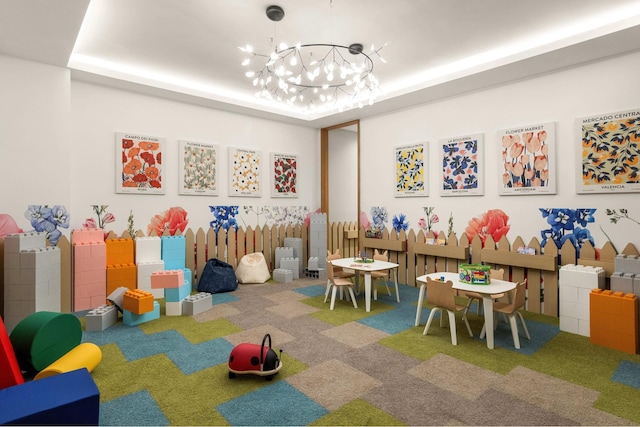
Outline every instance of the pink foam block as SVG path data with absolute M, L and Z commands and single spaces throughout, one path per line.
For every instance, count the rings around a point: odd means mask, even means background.
M 152 273 L 150 278 L 151 280 L 151 289 L 169 288 L 178 288 L 184 284 L 184 274 L 183 270 L 164 270 L 158 271 Z

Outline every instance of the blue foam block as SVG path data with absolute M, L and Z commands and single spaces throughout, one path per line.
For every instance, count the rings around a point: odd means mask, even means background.
M 154 300 L 154 307 L 152 311 L 141 314 L 136 314 L 131 312 L 127 310 L 123 310 L 123 324 L 130 326 L 133 326 L 157 319 L 160 317 L 160 307 L 158 302 Z
M 99 425 L 100 393 L 87 368 L 77 370 L 68 372 L 25 383 L 0 390 L 0 424 L 49 425 Z
M 165 288 L 164 290 L 165 298 L 166 302 L 179 302 L 186 298 L 186 297 L 190 295 L 191 291 L 191 285 L 190 281 L 185 280 L 184 284 L 177 288 Z

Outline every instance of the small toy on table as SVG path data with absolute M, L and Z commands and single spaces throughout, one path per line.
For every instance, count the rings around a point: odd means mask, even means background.
M 459 278 L 460 282 L 469 284 L 480 285 L 486 285 L 490 284 L 490 266 L 479 264 L 461 264 L 459 267 Z

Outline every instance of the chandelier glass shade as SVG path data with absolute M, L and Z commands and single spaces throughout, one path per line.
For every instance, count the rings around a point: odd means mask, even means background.
M 370 55 L 364 54 L 362 45 L 357 43 L 347 46 L 332 44 L 298 44 L 291 46 L 281 43 L 268 55 L 254 52 L 252 46 L 239 47 L 246 55 L 242 65 L 247 67 L 246 76 L 257 90 L 256 95 L 275 102 L 284 103 L 308 113 L 318 112 L 333 109 L 340 111 L 373 103 L 381 92 L 378 81 L 373 72 L 373 61 Z M 377 50 L 372 46 L 371 52 L 381 58 Z

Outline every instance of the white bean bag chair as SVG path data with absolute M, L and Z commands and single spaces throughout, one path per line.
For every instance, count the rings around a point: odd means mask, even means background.
M 243 284 L 250 283 L 264 283 L 269 280 L 271 276 L 268 268 L 264 256 L 261 252 L 257 252 L 245 255 L 241 259 L 236 271 L 236 275 L 238 282 Z

